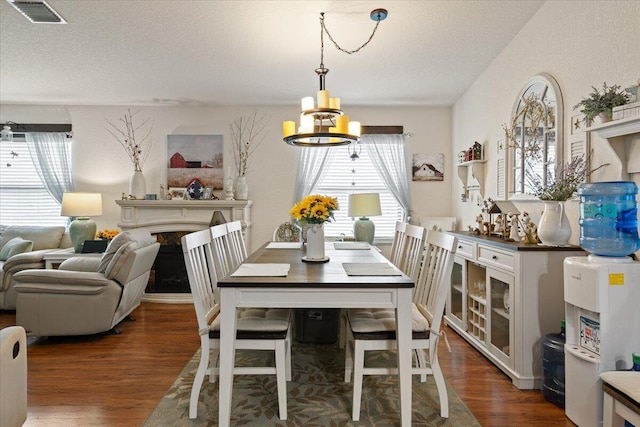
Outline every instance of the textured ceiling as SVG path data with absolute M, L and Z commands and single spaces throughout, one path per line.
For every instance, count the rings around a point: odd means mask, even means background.
M 346 105 L 452 105 L 539 9 L 544 1 L 282 1 L 102 0 L 48 0 L 49 4 L 65 18 L 67 25 L 33 25 L 5 1 L 0 0 L 0 103 L 91 105 L 292 105 L 302 96 L 314 94 L 318 87 L 318 79 L 314 71 L 320 63 L 320 12 L 325 12 L 325 23 L 337 42 L 347 49 L 355 49 L 368 38 L 375 24 L 369 17 L 370 10 L 380 7 L 388 9 L 389 17 L 381 23 L 373 41 L 358 53 L 348 55 L 337 50 L 325 35 L 325 65 L 329 70 L 326 87 Z

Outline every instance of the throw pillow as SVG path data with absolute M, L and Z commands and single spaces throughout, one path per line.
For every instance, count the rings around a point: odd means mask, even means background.
M 7 242 L 0 250 L 0 260 L 5 261 L 14 255 L 22 253 L 31 251 L 33 247 L 33 241 L 25 240 L 20 237 L 15 237 Z

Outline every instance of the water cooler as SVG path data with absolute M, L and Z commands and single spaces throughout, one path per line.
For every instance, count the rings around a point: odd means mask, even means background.
M 591 255 L 587 257 L 567 257 L 564 262 L 564 280 L 566 335 L 565 354 L 565 385 L 566 389 L 565 408 L 566 415 L 579 427 L 602 426 L 602 403 L 603 395 L 599 374 L 606 371 L 628 369 L 632 367 L 631 353 L 640 351 L 640 263 L 628 257 L 606 257 Z
M 625 255 L 635 252 L 640 246 L 637 229 L 637 207 L 636 196 L 638 189 L 634 182 L 621 182 L 583 183 L 578 190 L 580 197 L 580 246 L 592 254 L 586 257 L 567 257 L 564 262 L 564 281 L 566 340 L 564 349 L 565 357 L 565 412 L 568 418 L 580 427 L 600 427 L 603 422 L 602 407 L 603 397 L 602 384 L 598 374 L 607 371 L 632 369 L 632 353 L 640 351 L 640 263 Z

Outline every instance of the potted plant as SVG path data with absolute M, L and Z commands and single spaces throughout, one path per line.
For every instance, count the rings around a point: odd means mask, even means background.
M 601 90 L 592 86 L 593 91 L 574 106 L 574 110 L 580 108 L 580 112 L 585 115 L 584 121 L 588 125 L 592 122 L 595 117 L 600 117 L 603 123 L 612 119 L 612 108 L 629 103 L 629 94 L 621 89 L 619 85 L 607 86 L 605 81 Z

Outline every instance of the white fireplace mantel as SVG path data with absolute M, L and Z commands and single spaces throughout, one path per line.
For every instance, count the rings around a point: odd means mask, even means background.
M 186 231 L 197 231 L 209 227 L 214 211 L 221 211 L 228 223 L 239 219 L 242 223 L 246 246 L 250 247 L 250 234 L 251 226 L 250 209 L 253 203 L 252 201 L 189 200 L 115 200 L 121 209 L 121 216 L 118 226 L 124 230 L 143 227 L 149 229 L 152 233 Z
M 242 224 L 244 238 L 247 249 L 251 247 L 251 220 L 250 211 L 253 201 L 190 200 L 115 200 L 121 209 L 120 221 L 117 225 L 123 230 L 146 227 L 152 233 L 191 231 L 202 230 L 210 226 L 215 211 L 220 211 L 228 222 L 239 220 Z M 143 301 L 173 303 L 191 303 L 191 294 L 159 294 L 147 294 L 143 295 Z

